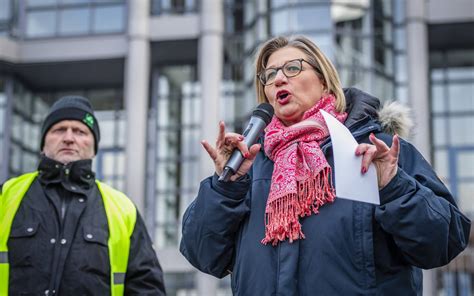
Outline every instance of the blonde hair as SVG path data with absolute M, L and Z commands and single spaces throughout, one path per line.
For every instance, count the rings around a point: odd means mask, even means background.
M 312 65 L 324 85 L 325 85 L 326 91 L 334 95 L 336 99 L 336 111 L 341 112 L 345 111 L 346 103 L 345 98 L 337 71 L 331 62 L 313 42 L 304 36 L 295 36 L 291 37 L 279 36 L 269 40 L 261 46 L 258 53 L 255 66 L 256 72 L 255 83 L 257 94 L 258 103 L 268 102 L 264 90 L 264 85 L 262 85 L 257 75 L 265 69 L 269 58 L 272 54 L 280 49 L 287 47 L 297 48 L 306 54 L 308 63 Z

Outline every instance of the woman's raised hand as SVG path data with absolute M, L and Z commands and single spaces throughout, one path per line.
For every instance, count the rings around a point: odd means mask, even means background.
M 381 189 L 387 185 L 397 173 L 398 167 L 398 161 L 400 146 L 400 142 L 397 135 L 393 136 L 392 146 L 388 147 L 382 140 L 376 138 L 372 132 L 369 137 L 369 139 L 373 145 L 364 143 L 359 145 L 356 149 L 355 154 L 359 156 L 362 155 L 362 162 L 361 171 L 364 175 L 367 171 L 370 163 L 374 164 L 376 168 L 379 189 Z
M 242 164 L 235 174 L 229 180 L 234 181 L 248 172 L 260 148 L 260 144 L 253 144 L 250 148 L 245 144 L 243 135 L 235 133 L 225 133 L 225 125 L 222 120 L 219 124 L 219 131 L 215 146 L 215 148 L 210 145 L 206 140 L 202 140 L 201 143 L 204 148 L 207 152 L 214 163 L 216 173 L 220 176 L 222 173 L 225 165 L 235 148 L 239 149 L 244 157 L 245 158 Z

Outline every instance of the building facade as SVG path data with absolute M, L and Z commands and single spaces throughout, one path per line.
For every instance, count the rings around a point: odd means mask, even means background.
M 256 102 L 253 84 L 254 55 L 260 44 L 274 35 L 303 34 L 314 40 L 336 65 L 344 86 L 356 86 L 386 101 L 399 100 L 411 107 L 416 124 L 410 139 L 434 166 L 442 179 L 456 196 L 458 204 L 470 218 L 474 218 L 474 202 L 471 196 L 474 191 L 474 35 L 474 2 L 470 0 L 352 0 L 135 0 L 0 0 L 0 183 L 11 177 L 36 168 L 39 152 L 40 124 L 52 102 L 63 94 L 77 94 L 89 97 L 97 111 L 102 133 L 101 148 L 93 164 L 99 179 L 127 192 L 144 216 L 164 269 L 167 288 L 170 295 L 230 295 L 230 279 L 216 280 L 194 270 L 178 252 L 182 214 L 195 195 L 199 181 L 213 172 L 213 165 L 200 147 L 200 139 L 214 140 L 218 121 L 223 119 L 229 129 L 241 130 Z M 471 247 L 450 265 L 425 274 L 425 295 L 471 295 L 474 291 L 474 259 Z

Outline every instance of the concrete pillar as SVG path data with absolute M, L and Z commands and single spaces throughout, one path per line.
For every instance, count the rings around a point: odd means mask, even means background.
M 201 139 L 205 139 L 213 145 L 217 136 L 218 128 L 218 122 L 222 118 L 220 110 L 221 82 L 222 78 L 223 66 L 223 0 L 202 0 L 201 3 L 199 48 L 198 57 L 199 76 L 201 87 L 201 97 L 202 101 L 201 108 Z M 206 295 L 211 296 L 217 294 L 217 279 L 201 273 L 197 273 L 197 295 Z M 215 171 L 213 163 L 205 151 L 201 148 L 200 159 L 200 175 L 201 179 L 210 175 Z
M 145 197 L 146 150 L 146 135 L 149 94 L 150 52 L 150 47 L 148 38 L 149 34 L 149 5 L 150 1 L 146 0 L 133 1 L 133 5 L 129 5 L 129 14 L 128 35 L 129 41 L 128 53 L 126 58 L 124 90 L 125 104 L 127 119 L 126 146 L 126 191 L 129 196 L 135 203 L 140 211 L 143 213 Z
M 413 0 L 411 1 L 406 1 L 407 28 L 407 43 L 408 73 L 408 101 L 414 113 L 416 113 L 414 131 L 414 137 L 411 141 L 415 146 L 430 163 L 431 159 L 430 134 L 429 84 L 428 75 L 428 63 L 429 55 L 425 0 Z M 423 270 L 423 295 L 435 295 L 435 270 Z
M 11 122 L 13 122 L 13 101 L 14 97 L 13 90 L 14 89 L 13 80 L 9 75 L 4 78 L 4 93 L 6 101 L 4 103 L 4 118 L 0 120 L 3 120 L 3 140 L 0 145 L 4 146 L 2 148 L 2 154 L 0 157 L 0 184 L 4 183 L 9 177 L 10 158 L 11 156 L 10 152 L 12 132 L 12 127 Z M 41 147 L 37 147 L 38 149 Z
M 426 1 L 420 0 L 406 1 L 407 25 L 407 50 L 408 66 L 408 101 L 413 111 L 416 112 L 413 143 L 428 161 L 431 161 L 430 144 L 430 112 L 429 103 L 428 56 L 429 55 L 426 16 Z

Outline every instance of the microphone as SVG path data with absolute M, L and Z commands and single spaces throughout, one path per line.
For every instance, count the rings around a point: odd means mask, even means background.
M 249 122 L 243 134 L 245 144 L 249 147 L 256 143 L 257 140 L 261 133 L 271 120 L 274 114 L 274 110 L 272 106 L 268 103 L 262 103 L 253 111 Z M 234 149 L 234 150 L 231 156 L 228 160 L 221 175 L 218 180 L 221 181 L 228 182 L 231 176 L 235 174 L 245 158 L 243 156 L 239 149 Z

